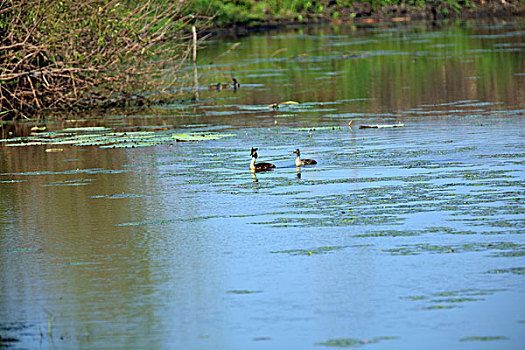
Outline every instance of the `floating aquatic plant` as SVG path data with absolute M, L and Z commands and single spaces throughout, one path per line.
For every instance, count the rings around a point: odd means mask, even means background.
M 460 341 L 464 342 L 467 341 L 486 341 L 503 340 L 507 340 L 508 338 L 504 336 L 471 336 L 469 337 L 465 337 L 460 339 Z
M 19 175 L 23 176 L 44 175 L 65 175 L 88 174 L 113 174 L 124 173 L 128 170 L 115 170 L 111 169 L 93 168 L 90 169 L 78 169 L 62 171 L 34 171 L 15 173 L 1 173 L 0 175 Z
M 262 293 L 262 291 L 258 290 L 230 290 L 226 292 L 232 294 L 251 294 Z
M 216 140 L 229 137 L 236 136 L 233 134 L 224 134 L 212 133 L 204 134 L 198 133 L 195 133 L 191 134 L 176 134 L 172 135 L 172 139 L 174 139 L 178 142 L 195 141 L 199 141 Z
M 431 293 L 430 295 L 419 295 L 403 297 L 401 298 L 404 299 L 426 304 L 422 308 L 426 310 L 443 310 L 463 307 L 464 303 L 484 300 L 481 296 L 489 295 L 502 290 L 491 289 L 487 290 L 481 289 L 464 289 L 462 290 L 455 290 Z
M 499 242 L 497 243 L 474 243 L 455 245 L 454 246 L 448 245 L 417 244 L 413 245 L 403 245 L 396 248 L 387 249 L 383 249 L 384 252 L 387 252 L 393 255 L 415 255 L 427 252 L 435 254 L 457 252 L 479 252 L 493 250 L 502 250 L 502 252 L 495 252 L 490 255 L 492 257 L 512 257 L 525 255 L 524 245 L 507 242 Z
M 510 268 L 496 269 L 487 271 L 487 273 L 492 274 L 497 274 L 510 273 L 518 275 L 525 275 L 525 267 L 513 267 L 515 268 Z
M 1 140 L 6 146 L 13 147 L 23 147 L 44 145 L 61 146 L 67 145 L 83 147 L 93 146 L 97 146 L 101 148 L 128 148 L 149 147 L 164 143 L 176 141 L 197 141 L 216 140 L 227 137 L 236 136 L 232 134 L 208 133 L 174 134 L 165 128 L 155 131 L 150 130 L 118 132 L 106 127 L 80 127 L 78 128 L 67 128 L 59 131 L 36 133 L 23 138 L 9 139 Z M 46 148 L 46 152 L 58 152 L 63 151 L 63 148 L 57 147 Z
M 304 255 L 321 254 L 325 254 L 330 252 L 347 248 L 347 246 L 323 246 L 325 247 L 320 247 L 313 249 L 295 249 L 287 250 L 275 251 L 271 251 L 271 253 L 283 254 L 298 255 Z
M 398 339 L 398 337 L 392 336 L 383 336 L 381 337 L 377 337 L 369 339 L 349 338 L 344 338 L 330 339 L 324 342 L 319 342 L 315 345 L 330 346 L 334 347 L 351 348 L 356 348 L 361 347 L 367 344 L 372 344 L 377 343 L 384 340 L 391 340 Z
M 385 128 L 389 128 L 404 127 L 404 124 L 398 123 L 400 124 L 362 124 L 358 127 L 362 129 L 365 128 L 378 128 L 376 129 Z

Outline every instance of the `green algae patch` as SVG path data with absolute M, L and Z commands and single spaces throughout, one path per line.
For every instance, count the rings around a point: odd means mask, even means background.
M 46 145 L 57 146 L 63 146 L 67 145 L 80 147 L 97 146 L 101 148 L 129 148 L 154 146 L 158 144 L 172 141 L 171 134 L 166 131 L 137 131 L 117 132 L 110 128 L 102 127 L 89 127 L 84 128 L 69 128 L 58 131 L 30 134 L 29 136 L 17 139 L 15 143 L 13 140 L 7 140 L 5 146 L 14 147 Z
M 520 257 L 525 256 L 525 251 L 512 251 L 508 252 L 495 252 L 490 254 L 489 256 L 492 257 Z
M 368 237 L 402 237 L 417 236 L 422 234 L 422 231 L 416 230 L 404 230 L 406 231 L 398 230 L 382 230 L 384 231 L 377 232 L 373 232 L 362 234 L 355 235 L 355 237 L 363 238 Z
M 525 267 L 516 267 L 512 268 L 496 269 L 487 271 L 486 273 L 491 274 L 504 274 L 509 273 L 519 275 L 525 275 Z
M 416 255 L 424 253 L 430 253 L 434 254 L 447 253 L 476 252 L 499 250 L 490 254 L 489 257 L 519 257 L 525 255 L 525 245 L 517 244 L 509 242 L 497 242 L 493 243 L 473 243 L 458 245 L 438 245 L 426 244 L 406 245 L 402 245 L 396 248 L 386 249 L 382 249 L 382 251 L 395 255 Z
M 262 293 L 262 291 L 258 290 L 230 290 L 226 292 L 230 294 L 253 294 Z
M 62 171 L 34 171 L 14 173 L 1 173 L 0 175 L 17 175 L 24 176 L 45 175 L 67 175 L 90 174 L 113 174 L 126 173 L 128 170 L 116 170 L 110 169 L 92 168 L 90 169 L 81 169 Z
M 397 248 L 387 249 L 380 249 L 383 251 L 389 253 L 393 255 L 418 255 L 425 252 L 432 253 L 450 253 L 453 249 L 449 246 L 442 246 L 427 244 L 419 244 L 415 245 L 404 245 Z
M 465 297 L 463 298 L 452 298 L 438 299 L 434 299 L 430 300 L 431 302 L 436 303 L 459 303 L 473 301 L 483 300 L 484 299 L 474 298 Z
M 398 337 L 392 336 L 384 336 L 380 337 L 376 337 L 371 339 L 347 338 L 328 339 L 327 341 L 315 343 L 315 345 L 336 347 L 347 348 L 356 348 L 361 347 L 367 344 L 371 344 L 378 343 L 385 340 L 393 340 L 398 339 Z
M 482 301 L 484 300 L 483 296 L 487 296 L 503 290 L 493 289 L 463 289 L 461 290 L 456 290 L 437 292 L 432 293 L 428 295 L 418 295 L 402 297 L 400 299 L 408 300 L 420 304 L 422 309 L 427 310 L 445 310 L 459 308 L 463 307 L 463 304 L 471 302 Z
M 272 221 L 264 222 L 258 222 L 253 224 L 268 224 L 277 227 L 336 227 L 341 226 L 364 225 L 373 225 L 386 224 L 391 225 L 400 224 L 403 219 L 395 216 L 377 215 L 363 215 L 361 216 L 353 216 L 343 217 L 335 216 L 317 217 L 289 218 L 281 217 Z
M 403 299 L 415 301 L 426 300 L 430 299 L 426 296 L 420 295 L 416 295 L 414 296 L 400 297 Z
M 314 249 L 294 249 L 290 250 L 272 251 L 269 253 L 280 254 L 301 255 L 307 255 L 324 254 L 343 249 L 348 247 L 346 246 L 327 246 L 323 247 L 319 247 Z
M 174 134 L 169 130 L 162 129 L 155 131 L 150 130 L 132 131 L 116 131 L 110 128 L 102 127 L 86 127 L 84 128 L 69 128 L 58 131 L 39 133 L 33 133 L 26 137 L 5 140 L 5 146 L 12 147 L 16 147 L 39 146 L 43 145 L 62 146 L 68 145 L 73 146 L 84 147 L 95 146 L 103 149 L 112 148 L 129 148 L 150 147 L 169 142 L 203 141 L 214 140 L 235 136 L 234 134 L 210 133 L 189 133 Z
M 464 342 L 469 341 L 486 341 L 503 340 L 507 340 L 508 338 L 509 337 L 501 336 L 472 336 L 468 337 L 465 337 L 460 339 L 460 341 Z
M 184 133 L 180 133 L 182 134 L 175 134 L 170 137 L 178 142 L 189 142 L 214 140 L 218 140 L 224 138 L 236 136 L 235 134 L 228 134 L 210 133 L 206 134 L 200 133 L 194 133 L 190 134 Z
M 459 305 L 434 305 L 430 306 L 424 307 L 424 309 L 429 310 L 444 310 L 449 309 L 460 308 L 463 306 Z

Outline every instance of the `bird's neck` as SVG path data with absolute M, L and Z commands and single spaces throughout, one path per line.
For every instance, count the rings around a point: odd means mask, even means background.
M 301 164 L 300 155 L 298 154 L 295 160 L 295 164 L 296 166 L 300 166 Z
M 256 158 L 254 157 L 253 156 L 250 164 L 250 169 L 255 169 L 255 164 Z

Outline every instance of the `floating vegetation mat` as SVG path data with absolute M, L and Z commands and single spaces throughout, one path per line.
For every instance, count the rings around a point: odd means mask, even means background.
M 460 341 L 464 342 L 469 341 L 486 341 L 503 340 L 507 340 L 508 338 L 504 336 L 468 336 L 470 337 L 465 337 L 460 339 Z
M 410 245 L 403 245 L 397 248 L 387 249 L 382 250 L 393 255 L 417 255 L 423 253 L 432 253 L 436 254 L 447 253 L 474 252 L 492 251 L 496 250 L 499 252 L 494 252 L 488 256 L 495 257 L 508 257 L 521 256 L 525 255 L 525 245 L 506 242 L 497 242 L 493 243 L 477 243 L 459 244 L 455 246 L 447 245 L 420 244 Z
M 58 152 L 64 149 L 55 147 L 67 145 L 76 146 L 97 146 L 101 148 L 125 148 L 148 147 L 175 141 L 180 142 L 217 140 L 222 138 L 236 136 L 232 134 L 210 133 L 194 133 L 174 134 L 172 130 L 148 131 L 140 131 L 118 132 L 110 128 L 102 127 L 85 127 L 81 128 L 68 128 L 54 132 L 43 132 L 33 133 L 27 137 L 21 137 L 10 139 L 4 139 L 0 140 L 8 147 L 22 147 L 42 145 L 54 147 L 48 148 L 49 152 Z
M 230 294 L 253 294 L 262 293 L 262 291 L 258 290 L 230 290 L 226 292 Z
M 377 337 L 369 339 L 349 338 L 344 338 L 330 339 L 326 341 L 317 343 L 314 345 L 329 346 L 333 347 L 350 348 L 358 348 L 368 344 L 373 344 L 378 343 L 385 340 L 391 340 L 398 339 L 398 337 L 392 336 L 383 336 L 381 337 Z
M 119 170 L 96 168 L 90 169 L 78 169 L 62 171 L 33 171 L 14 173 L 0 173 L 0 175 L 22 175 L 26 176 L 33 175 L 70 175 L 87 174 L 91 175 L 96 174 L 113 174 L 126 173 L 128 170 Z M 72 182 L 58 182 L 53 185 L 66 184 L 73 184 L 78 182 L 76 181 L 82 181 L 79 183 L 83 183 L 85 181 L 91 181 L 92 180 L 88 179 L 83 180 L 75 180 Z
M 279 227 L 302 226 L 342 226 L 365 225 L 401 225 L 411 218 L 422 214 L 435 213 L 443 218 L 443 223 L 449 222 L 454 228 L 444 225 L 424 229 L 396 230 L 375 227 L 371 232 L 362 232 L 359 237 L 404 236 L 414 236 L 424 234 L 440 233 L 460 235 L 485 234 L 520 233 L 525 226 L 525 222 L 522 218 L 525 213 L 525 208 L 520 204 L 523 194 L 518 190 L 522 185 L 518 179 L 508 180 L 512 172 L 472 170 L 468 172 L 457 170 L 441 171 L 437 170 L 415 176 L 339 177 L 331 179 L 317 177 L 308 179 L 303 176 L 299 183 L 287 181 L 260 184 L 258 189 L 271 190 L 273 195 L 276 187 L 290 187 L 282 193 L 291 193 L 290 197 L 296 197 L 282 205 L 284 215 L 256 223 Z M 343 160 L 345 166 L 360 168 L 379 166 L 375 161 L 363 160 L 368 153 L 357 157 L 353 166 L 350 158 Z M 300 196 L 307 191 L 316 193 L 319 188 L 332 189 L 340 189 L 337 194 L 335 190 L 324 195 Z M 320 171 L 318 167 L 309 171 Z M 424 163 L 418 168 L 425 168 Z
M 496 269 L 487 271 L 487 273 L 492 274 L 504 274 L 509 273 L 519 275 L 525 275 L 525 267 L 513 267 L 515 268 L 510 268 Z
M 295 255 L 303 255 L 324 254 L 346 248 L 346 246 L 324 246 L 326 247 L 321 247 L 310 249 L 297 249 L 287 250 L 275 251 L 271 251 L 271 253 L 277 253 Z
M 464 303 L 484 300 L 483 296 L 488 296 L 503 290 L 499 289 L 461 289 L 463 290 L 437 292 L 426 295 L 417 295 L 404 297 L 400 298 L 413 301 L 424 304 L 420 308 L 427 310 L 436 310 L 462 308 Z

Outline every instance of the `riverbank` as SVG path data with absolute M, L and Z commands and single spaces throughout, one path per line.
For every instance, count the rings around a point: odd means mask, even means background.
M 425 1 L 399 1 L 393 0 L 378 1 L 374 0 L 362 1 L 324 0 L 305 2 L 305 5 L 299 5 L 295 2 L 295 7 L 291 8 L 286 7 L 287 0 L 281 0 L 281 7 L 273 6 L 271 2 L 262 8 L 254 2 L 252 7 L 249 1 L 245 1 L 241 6 L 226 1 L 219 4 L 213 2 L 205 9 L 214 13 L 214 26 L 210 29 L 213 33 L 237 35 L 245 35 L 255 31 L 263 31 L 280 27 L 284 25 L 303 25 L 323 23 L 341 24 L 346 23 L 366 23 L 396 21 L 463 19 L 472 19 L 509 18 L 525 16 L 525 0 L 483 0 L 465 1 L 447 0 Z M 203 9 L 195 8 L 196 13 Z
M 192 26 L 197 27 L 201 40 L 208 34 L 243 35 L 293 25 L 368 23 L 385 21 L 440 20 L 450 18 L 511 18 L 525 15 L 525 0 L 475 0 L 471 1 L 449 0 L 365 0 L 361 1 L 343 0 L 268 0 L 263 2 L 255 0 L 203 0 L 181 1 L 171 5 L 161 0 L 149 1 L 142 7 L 133 6 L 133 1 L 124 6 L 119 1 L 101 2 L 78 3 L 70 0 L 57 3 L 19 0 L 0 6 L 0 17 L 7 25 L 0 29 L 0 60 L 3 64 L 0 74 L 0 120 L 43 117 L 57 113 L 97 113 L 111 108 L 150 105 L 166 99 L 166 91 L 171 91 L 170 99 L 183 96 L 182 87 L 193 83 L 183 68 L 191 59 L 192 39 Z M 165 76 L 166 70 L 174 78 L 170 81 L 163 81 L 159 88 L 159 81 L 151 78 Z

